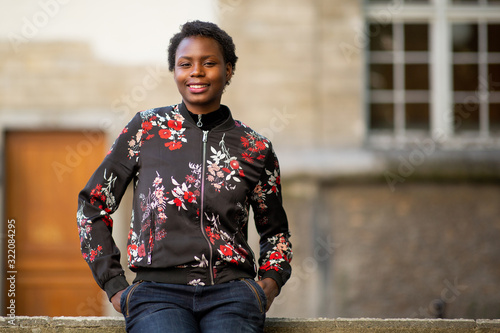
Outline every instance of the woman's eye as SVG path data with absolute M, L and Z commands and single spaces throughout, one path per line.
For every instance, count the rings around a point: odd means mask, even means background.
M 191 64 L 187 63 L 183 63 L 179 64 L 179 67 L 187 67 Z
M 205 65 L 211 67 L 211 66 L 215 66 L 217 64 L 214 62 L 206 62 Z

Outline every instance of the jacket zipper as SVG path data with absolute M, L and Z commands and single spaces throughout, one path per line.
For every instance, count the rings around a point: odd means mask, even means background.
M 204 216 L 204 203 L 205 183 L 206 161 L 206 149 L 208 138 L 208 131 L 203 129 L 203 136 L 202 140 L 203 144 L 202 159 L 203 157 L 202 166 L 202 170 L 201 177 L 202 175 L 201 185 L 200 220 L 200 225 L 201 231 L 204 237 L 208 244 L 210 252 L 209 261 L 209 267 L 210 281 L 211 285 L 214 285 L 213 266 L 212 262 L 213 260 L 212 255 L 213 257 L 213 251 L 211 243 L 204 229 L 204 222 L 203 224 Z
M 150 230 L 150 234 L 148 238 L 148 249 L 149 247 L 147 262 L 150 265 L 152 261 L 152 256 L 154 245 L 155 234 L 156 222 L 156 214 L 154 210 L 153 209 L 153 213 L 151 215 Z

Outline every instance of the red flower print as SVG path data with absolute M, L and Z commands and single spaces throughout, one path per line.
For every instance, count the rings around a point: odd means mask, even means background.
M 239 167 L 239 162 L 237 160 L 233 160 L 230 162 L 230 166 L 234 169 L 238 169 Z
M 165 143 L 165 146 L 169 148 L 170 150 L 174 150 L 179 149 L 182 147 L 182 142 L 178 141 L 173 141 L 175 142 L 171 142 Z
M 264 150 L 266 148 L 265 144 L 261 141 L 257 141 L 255 144 L 256 148 L 259 150 Z
M 140 257 L 144 257 L 146 254 L 145 249 L 145 245 L 143 244 L 141 244 L 138 249 L 138 254 Z
M 185 178 L 187 183 L 194 183 L 196 180 L 196 178 L 192 175 L 187 175 Z
M 255 162 L 253 161 L 253 157 L 247 153 L 243 153 L 242 155 L 243 159 L 250 163 L 251 163 Z
M 227 256 L 231 256 L 232 254 L 232 249 L 228 246 L 221 245 L 220 248 L 220 249 L 223 254 L 223 255 Z
M 106 226 L 111 227 L 113 227 L 113 222 L 112 218 L 106 215 L 107 216 L 103 216 L 103 221 L 104 221 Z
M 275 252 L 271 254 L 270 259 L 274 260 L 275 259 L 282 259 L 282 254 L 279 252 Z
M 144 131 L 148 131 L 152 129 L 152 125 L 151 122 L 147 121 L 142 123 L 142 128 Z
M 227 173 L 231 173 L 231 171 L 227 168 L 223 167 L 222 170 Z
M 260 267 L 261 270 L 268 271 L 272 269 L 276 271 L 279 271 L 279 268 L 275 266 L 271 266 L 270 262 L 268 260 L 265 264 Z
M 243 170 L 244 169 L 240 169 L 239 172 L 239 176 L 241 177 L 245 177 Z
M 249 147 L 249 140 L 246 138 L 245 137 L 241 137 L 241 140 L 242 144 L 245 148 Z
M 219 240 L 220 239 L 220 235 L 215 233 L 211 230 L 210 226 L 206 226 L 205 230 L 208 237 L 209 237 L 212 244 L 215 244 L 215 240 Z
M 195 201 L 196 197 L 194 196 L 193 192 L 189 192 L 187 191 L 185 192 L 184 193 L 184 198 L 186 201 L 187 199 L 189 203 L 193 203 L 191 202 Z
M 168 123 L 168 127 L 169 127 L 177 131 L 179 131 L 182 127 L 182 122 L 180 121 L 173 120 L 169 120 Z
M 100 251 L 98 252 L 102 251 L 102 247 L 100 244 L 97 248 L 97 251 Z
M 260 267 L 261 271 L 262 270 L 268 271 L 270 268 L 270 263 L 268 260 L 265 264 Z
M 175 198 L 174 201 L 174 202 L 178 208 L 179 207 L 182 206 L 182 202 L 179 198 Z
M 160 137 L 164 139 L 169 139 L 171 136 L 171 131 L 167 129 L 161 129 L 159 132 Z
M 276 179 L 275 183 L 276 181 L 276 185 L 277 183 L 279 186 L 280 182 L 280 176 L 277 176 Z

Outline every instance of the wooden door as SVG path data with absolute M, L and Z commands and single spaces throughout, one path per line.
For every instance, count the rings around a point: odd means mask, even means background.
M 15 221 L 15 302 L 16 306 L 15 315 L 40 316 L 80 316 L 103 315 L 103 295 L 93 279 L 89 269 L 80 252 L 76 218 L 78 193 L 84 186 L 105 155 L 105 144 L 104 135 L 99 132 L 84 132 L 54 131 L 50 132 L 30 131 L 6 132 L 5 149 L 5 177 L 6 181 L 5 202 L 5 221 Z M 13 270 L 8 266 L 5 271 Z

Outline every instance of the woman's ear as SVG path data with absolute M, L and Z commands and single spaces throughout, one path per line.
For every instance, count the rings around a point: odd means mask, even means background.
M 230 81 L 232 77 L 233 73 L 233 68 L 231 63 L 227 62 L 226 65 L 226 83 Z

